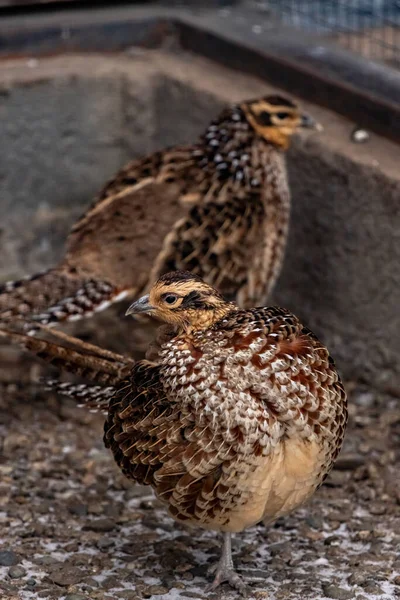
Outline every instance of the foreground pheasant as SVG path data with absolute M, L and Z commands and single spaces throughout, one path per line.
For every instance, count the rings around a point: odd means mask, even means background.
M 341 448 L 347 419 L 346 396 L 338 374 L 326 348 L 294 315 L 282 308 L 253 308 L 245 311 L 227 300 L 198 277 L 186 272 L 176 272 L 163 275 L 146 295 L 130 306 L 127 314 L 146 313 L 168 323 L 159 340 L 156 360 L 137 362 L 92 346 L 83 347 L 78 339 L 74 347 L 64 348 L 57 344 L 15 333 L 2 333 L 52 362 L 102 384 L 90 386 L 53 382 L 53 387 L 88 406 L 107 409 L 104 440 L 125 475 L 139 483 L 151 485 L 175 519 L 185 524 L 224 532 L 223 553 L 217 567 L 212 589 L 225 581 L 243 591 L 244 583 L 234 569 L 231 554 L 231 535 L 261 521 L 269 523 L 299 506 L 313 494 L 330 470 Z
M 290 202 L 284 155 L 292 135 L 301 127 L 319 128 L 308 115 L 302 115 L 294 103 L 282 97 L 271 96 L 226 108 L 209 126 L 195 145 L 171 148 L 132 162 L 122 169 L 102 191 L 83 217 L 76 223 L 68 237 L 65 257 L 58 266 L 44 273 L 0 286 L 0 321 L 20 316 L 46 324 L 88 316 L 129 295 L 134 296 L 149 288 L 162 273 L 177 269 L 187 269 L 197 274 L 245 307 L 264 302 L 280 270 L 287 236 Z

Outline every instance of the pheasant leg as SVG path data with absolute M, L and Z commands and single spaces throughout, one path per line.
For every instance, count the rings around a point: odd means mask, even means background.
M 213 582 L 208 586 L 207 591 L 213 591 L 221 584 L 225 582 L 229 583 L 229 585 L 242 593 L 246 593 L 246 586 L 240 575 L 236 572 L 233 564 L 231 546 L 231 533 L 224 533 L 222 553 L 219 562 L 211 568 L 211 572 L 216 573 Z

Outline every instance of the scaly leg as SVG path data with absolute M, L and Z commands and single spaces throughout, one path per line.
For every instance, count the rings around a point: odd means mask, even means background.
M 222 553 L 219 562 L 211 570 L 216 573 L 213 583 L 208 586 L 207 591 L 213 591 L 221 584 L 225 582 L 229 583 L 232 587 L 245 594 L 246 590 L 246 586 L 239 574 L 235 571 L 232 558 L 231 543 L 231 533 L 224 533 Z

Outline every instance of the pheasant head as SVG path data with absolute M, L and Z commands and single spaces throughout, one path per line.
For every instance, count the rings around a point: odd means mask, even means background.
M 302 128 L 322 130 L 322 126 L 315 121 L 312 117 L 307 114 L 301 112 L 295 103 L 284 97 L 271 95 L 263 98 L 250 101 L 242 102 L 241 107 L 246 119 L 252 128 L 257 134 L 268 142 L 283 149 L 287 149 L 292 135 Z
M 238 309 L 236 304 L 226 301 L 218 291 L 204 282 L 200 277 L 185 271 L 175 271 L 164 275 L 157 280 L 150 290 L 149 294 L 142 297 L 131 305 L 126 312 L 126 315 L 144 313 L 174 326 L 181 331 L 189 331 L 208 328 L 221 319 L 227 314 Z

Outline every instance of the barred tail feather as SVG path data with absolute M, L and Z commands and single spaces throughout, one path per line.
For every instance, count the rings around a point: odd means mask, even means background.
M 130 370 L 134 363 L 132 359 L 106 351 L 99 348 L 97 354 L 92 350 L 96 346 L 90 345 L 91 351 L 87 350 L 87 345 L 79 339 L 68 336 L 69 340 L 74 342 L 74 348 L 64 346 L 58 343 L 30 336 L 25 333 L 10 330 L 2 328 L 0 332 L 0 337 L 30 351 L 37 356 L 62 370 L 79 375 L 83 378 L 94 381 L 100 384 L 113 384 L 119 382 Z
M 63 321 L 74 321 L 91 316 L 96 312 L 100 312 L 105 309 L 113 303 L 121 300 L 128 296 L 130 290 L 118 290 L 109 283 L 90 279 L 82 283 L 75 293 L 67 297 L 63 298 L 57 303 L 38 313 L 32 316 L 32 320 L 41 324 L 51 326 Z
M 64 395 L 73 399 L 77 402 L 79 407 L 84 407 L 89 409 L 93 412 L 101 411 L 108 412 L 109 403 L 115 392 L 115 387 L 111 386 L 103 387 L 98 385 L 92 386 L 84 384 L 77 384 L 66 382 L 62 382 L 58 380 L 42 380 L 46 390 L 53 391 L 60 395 Z
M 63 270 L 55 268 L 30 276 L 25 277 L 17 281 L 10 281 L 0 285 L 0 319 L 5 320 L 10 318 L 19 317 L 25 318 L 43 310 L 55 301 L 57 302 L 60 298 L 70 295 L 71 290 L 79 286 L 79 280 Z
M 95 312 L 103 310 L 112 303 L 121 300 L 128 295 L 129 290 L 119 290 L 110 282 L 93 279 L 86 279 L 78 276 L 66 268 L 61 267 L 49 270 L 39 274 L 16 281 L 11 281 L 0 285 L 0 321 L 6 321 L 17 317 L 28 318 L 45 325 L 54 325 L 63 321 L 77 320 L 91 315 Z
M 49 269 L 38 273 L 34 275 L 25 276 L 18 280 L 14 280 L 4 282 L 0 284 L 0 295 L 5 294 L 9 294 L 28 284 L 30 282 L 43 278 L 53 270 Z

